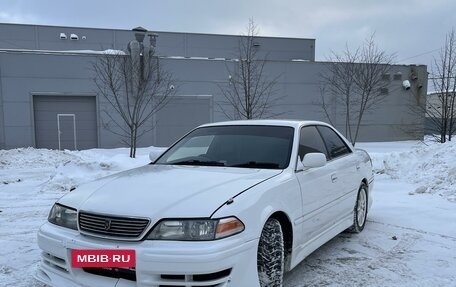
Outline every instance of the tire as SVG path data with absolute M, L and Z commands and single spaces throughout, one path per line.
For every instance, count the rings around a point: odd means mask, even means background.
M 280 222 L 275 218 L 268 219 L 263 228 L 259 242 L 257 257 L 257 266 L 259 281 L 261 287 L 281 287 L 283 283 L 284 265 L 284 241 L 283 233 Z
M 358 193 L 357 198 L 354 209 L 354 213 L 353 224 L 348 230 L 349 232 L 356 233 L 360 233 L 364 228 L 367 220 L 368 204 L 368 191 L 367 186 L 363 183 L 360 187 Z

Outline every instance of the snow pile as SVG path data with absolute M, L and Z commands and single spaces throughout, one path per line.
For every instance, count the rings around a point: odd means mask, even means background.
M 66 150 L 62 151 L 43 149 L 23 148 L 8 150 L 0 150 L 0 165 L 1 183 L 6 184 L 11 184 L 23 181 L 23 180 L 38 179 L 44 180 L 40 186 L 40 191 L 48 191 L 67 192 L 72 190 L 82 183 L 86 182 L 128 169 L 134 168 L 149 163 L 148 155 L 150 151 L 155 150 L 162 151 L 162 148 L 151 148 L 138 149 L 136 159 L 128 158 L 129 150 L 124 148 L 118 149 L 98 149 L 79 151 L 72 151 Z
M 25 148 L 17 148 L 19 149 L 5 150 L 0 150 L 0 183 L 5 185 L 9 184 L 18 183 L 23 181 L 40 180 L 45 179 L 61 165 L 67 162 L 71 162 L 78 159 L 78 157 L 70 152 L 66 151 L 59 151 L 43 149 Z
M 0 150 L 0 184 L 14 184 L 24 180 L 37 179 L 43 180 L 40 186 L 41 191 L 49 190 L 59 192 L 67 192 L 86 182 L 121 171 L 147 164 L 149 162 L 148 155 L 151 150 L 163 151 L 163 148 L 150 147 L 138 149 L 136 159 L 128 158 L 128 149 L 124 148 L 116 149 L 96 149 L 80 151 L 60 151 L 44 149 L 23 148 L 8 150 Z M 414 141 L 406 141 L 404 142 L 382 143 L 361 143 L 356 146 L 367 150 L 372 157 L 375 173 L 379 176 L 385 175 L 390 178 L 403 180 L 415 185 L 416 189 L 410 192 L 411 195 L 423 193 L 436 194 L 456 203 L 456 163 L 453 156 L 456 152 L 456 142 L 450 142 L 443 144 L 432 142 L 426 144 Z
M 417 194 L 424 193 L 437 194 L 453 202 L 456 202 L 456 162 L 453 155 L 456 154 L 456 142 L 450 142 L 442 144 L 433 142 L 426 143 L 416 144 L 406 151 L 386 153 L 380 153 L 372 152 L 371 156 L 373 159 L 374 169 L 377 174 L 385 174 L 394 179 L 400 179 L 414 184 L 418 187 L 408 194 Z
M 44 168 L 55 167 L 64 162 L 70 161 L 75 159 L 76 157 L 73 152 L 65 151 L 58 151 L 45 149 L 25 148 L 17 148 L 19 149 L 4 150 L 0 150 L 0 169 L 25 169 Z

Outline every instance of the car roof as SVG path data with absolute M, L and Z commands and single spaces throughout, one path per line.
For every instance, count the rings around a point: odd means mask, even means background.
M 287 126 L 291 127 L 298 128 L 305 125 L 324 125 L 328 126 L 328 124 L 324 122 L 319 121 L 299 120 L 283 120 L 285 119 L 278 120 L 274 119 L 274 120 L 267 119 L 269 120 L 239 120 L 219 122 L 206 124 L 200 126 L 200 127 L 217 126 L 240 125 L 248 125 L 271 126 Z

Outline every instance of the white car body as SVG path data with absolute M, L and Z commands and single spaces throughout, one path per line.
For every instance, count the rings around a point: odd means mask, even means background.
M 305 126 L 330 126 L 322 122 L 304 121 L 257 120 L 216 123 L 203 126 L 249 125 L 286 126 L 294 128 L 294 137 L 289 166 L 284 169 L 243 168 L 211 166 L 163 165 L 153 164 L 116 174 L 79 187 L 58 200 L 59 204 L 81 211 L 104 215 L 147 218 L 151 221 L 138 238 L 131 240 L 87 233 L 63 227 L 47 222 L 39 230 L 38 243 L 43 252 L 42 259 L 35 277 L 46 285 L 67 287 L 78 286 L 156 287 L 161 286 L 218 286 L 251 287 L 260 286 L 257 269 L 257 252 L 259 240 L 265 222 L 272 216 L 279 218 L 286 236 L 285 245 L 287 253 L 285 269 L 290 270 L 321 245 L 353 225 L 354 209 L 359 187 L 363 183 L 368 186 L 367 201 L 369 208 L 372 203 L 371 191 L 373 184 L 372 166 L 368 155 L 363 151 L 355 150 L 351 144 L 337 132 L 350 150 L 349 154 L 327 162 L 323 167 L 305 169 L 298 156 L 300 129 Z M 245 230 L 230 237 L 211 241 L 177 241 L 143 240 L 145 235 L 163 218 L 221 218 L 234 216 L 244 223 Z M 88 273 L 79 268 L 72 268 L 70 255 L 72 249 L 134 249 L 136 253 L 136 281 L 101 276 Z M 192 275 L 212 274 L 198 280 Z

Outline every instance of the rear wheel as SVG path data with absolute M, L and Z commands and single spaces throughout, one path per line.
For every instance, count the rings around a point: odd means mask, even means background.
M 367 186 L 363 183 L 360 187 L 359 189 L 357 198 L 354 209 L 354 217 L 353 224 L 349 229 L 350 232 L 357 233 L 361 232 L 364 228 L 366 223 L 367 215 L 368 202 L 367 191 Z
M 271 218 L 267 220 L 267 221 L 262 231 L 258 247 L 257 262 L 258 275 L 261 287 L 279 287 L 283 285 L 284 262 L 284 247 L 283 232 L 280 223 L 277 219 Z

